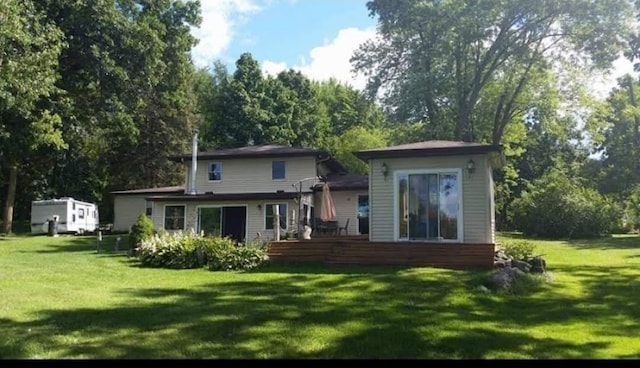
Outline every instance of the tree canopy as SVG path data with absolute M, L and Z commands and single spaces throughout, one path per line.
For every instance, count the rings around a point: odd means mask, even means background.
M 570 0 L 566 1 L 546 0 L 482 0 L 374 0 L 366 3 L 372 17 L 377 17 L 379 37 L 362 45 L 352 58 L 356 70 L 363 72 L 368 76 L 367 90 L 371 96 L 379 96 L 388 113 L 394 122 L 426 121 L 424 136 L 447 139 L 501 143 L 506 125 L 519 117 L 518 112 L 531 107 L 519 97 L 528 90 L 535 89 L 532 81 L 538 73 L 558 69 L 559 64 L 580 61 L 587 67 L 602 68 L 610 66 L 627 44 L 633 19 L 632 2 L 627 0 L 600 1 Z M 476 115 L 480 106 L 491 111 L 481 116 Z M 477 134 L 483 130 L 490 135 Z

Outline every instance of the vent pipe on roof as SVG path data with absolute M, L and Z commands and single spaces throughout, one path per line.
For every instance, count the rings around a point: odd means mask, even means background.
M 191 173 L 190 184 L 189 195 L 197 195 L 196 182 L 197 162 L 198 140 L 198 128 L 193 128 L 192 149 L 192 160 Z

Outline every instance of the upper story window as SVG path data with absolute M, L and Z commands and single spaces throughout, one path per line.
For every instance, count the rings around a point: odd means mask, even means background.
M 272 161 L 272 180 L 276 180 L 285 179 L 286 175 L 286 168 L 285 161 Z
M 210 163 L 209 166 L 208 177 L 209 181 L 220 181 L 222 178 L 222 164 L 218 162 L 214 162 L 216 163 Z

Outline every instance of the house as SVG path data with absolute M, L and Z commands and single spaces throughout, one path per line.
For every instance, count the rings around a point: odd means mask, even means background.
M 322 150 L 289 147 L 280 145 L 263 145 L 224 149 L 208 152 L 198 152 L 195 142 L 192 154 L 172 157 L 174 161 L 184 164 L 186 168 L 185 185 L 176 187 L 153 188 L 111 192 L 114 196 L 114 230 L 127 231 L 141 212 L 150 216 L 156 228 L 168 231 L 187 230 L 191 229 L 209 234 L 229 236 L 239 241 L 251 241 L 259 236 L 265 239 L 274 239 L 274 213 L 277 205 L 280 220 L 281 234 L 297 234 L 305 220 L 312 224 L 320 210 L 322 183 L 328 183 L 333 195 L 338 223 L 341 227 L 349 221 L 351 234 L 366 233 L 368 229 L 367 209 L 368 205 L 368 179 L 363 175 L 347 173 L 339 162 Z
M 426 141 L 377 149 L 372 149 L 355 152 L 356 156 L 369 163 L 369 187 L 370 225 L 369 240 L 373 242 L 426 242 L 472 244 L 495 244 L 495 219 L 493 169 L 503 167 L 504 161 L 501 146 L 485 144 L 450 141 Z
M 260 233 L 263 238 L 271 240 L 268 256 L 275 261 L 326 262 L 336 264 L 395 264 L 453 268 L 492 267 L 496 243 L 493 170 L 504 166 L 502 147 L 495 145 L 450 141 L 426 141 L 417 143 L 353 152 L 369 164 L 369 175 L 348 174 L 339 162 L 321 150 L 272 145 L 253 146 L 199 153 L 195 148 L 191 154 L 172 158 L 186 165 L 185 186 L 114 192 L 115 225 L 119 230 L 143 212 L 149 213 L 157 229 L 169 231 L 191 229 L 207 233 L 230 236 L 240 241 L 251 241 Z M 349 223 L 349 235 L 368 234 L 366 240 L 361 237 L 314 238 L 310 240 L 276 241 L 273 226 L 275 205 L 279 210 L 282 233 L 296 233 L 301 218 L 314 220 L 321 211 L 322 186 L 325 182 L 329 184 L 335 206 L 339 227 Z

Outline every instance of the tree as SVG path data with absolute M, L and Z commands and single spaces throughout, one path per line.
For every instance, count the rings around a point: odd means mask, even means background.
M 216 139 L 219 148 L 238 147 L 249 145 L 265 143 L 264 132 L 265 127 L 269 125 L 269 112 L 263 108 L 265 101 L 265 91 L 266 85 L 259 64 L 250 53 L 243 53 L 236 62 L 236 69 L 229 81 L 222 84 L 215 101 L 215 109 L 219 117 L 219 121 L 215 121 L 209 126 L 209 131 L 205 133 L 209 139 Z
M 475 126 L 484 122 L 474 120 L 474 114 L 479 107 L 492 106 L 491 136 L 486 139 L 495 144 L 500 144 L 506 127 L 514 118 L 514 112 L 521 110 L 524 102 L 518 99 L 531 83 L 533 75 L 546 70 L 558 70 L 563 61 L 582 60 L 587 67 L 608 68 L 627 41 L 632 19 L 632 2 L 625 0 L 602 2 L 579 0 L 560 1 L 550 0 L 485 0 L 430 1 L 412 0 L 374 0 L 366 3 L 371 16 L 377 16 L 380 39 L 364 43 L 352 58 L 354 68 L 368 75 L 367 91 L 371 97 L 381 94 L 382 103 L 394 122 L 413 122 L 426 119 L 424 136 L 433 138 L 434 132 L 439 139 L 476 140 Z M 487 88 L 499 88 L 493 103 L 486 103 L 482 98 Z
M 640 109 L 637 97 L 640 92 L 640 84 L 629 75 L 619 79 L 617 88 L 612 91 L 606 101 L 596 111 L 591 117 L 589 124 L 594 131 L 600 144 L 595 151 L 600 154 L 601 169 L 603 172 L 599 189 L 604 193 L 612 193 L 624 198 L 635 185 L 640 184 Z
M 0 15 L 0 154 L 3 171 L 8 173 L 8 184 L 3 215 L 3 233 L 12 232 L 13 212 L 18 176 L 25 159 L 44 145 L 58 149 L 66 147 L 60 131 L 61 120 L 59 116 L 51 111 L 51 102 L 59 92 L 56 87 L 58 57 L 64 45 L 60 30 L 48 21 L 34 6 L 32 1 L 5 0 Z
M 347 171 L 364 174 L 368 174 L 368 164 L 356 157 L 352 152 L 368 149 L 387 147 L 389 140 L 389 132 L 381 128 L 368 128 L 361 126 L 354 126 L 339 136 L 333 139 L 329 152 L 339 160 L 345 167 Z
M 166 160 L 167 155 L 183 152 L 188 144 L 192 127 L 199 123 L 193 90 L 194 68 L 188 53 L 196 41 L 190 33 L 190 27 L 200 23 L 200 10 L 198 1 L 140 0 L 103 0 L 90 2 L 70 0 L 41 0 L 37 5 L 64 33 L 68 46 L 60 55 L 58 87 L 66 92 L 68 103 L 57 110 L 63 118 L 63 134 L 69 145 L 69 150 L 50 154 L 55 160 L 54 169 L 44 172 L 39 181 L 47 181 L 55 188 L 54 192 L 98 202 L 105 220 L 111 210 L 109 194 L 110 190 L 173 185 L 182 181 L 181 166 Z

